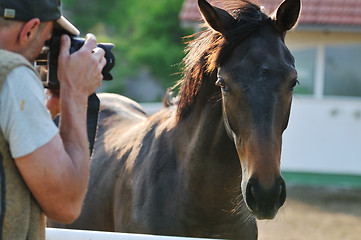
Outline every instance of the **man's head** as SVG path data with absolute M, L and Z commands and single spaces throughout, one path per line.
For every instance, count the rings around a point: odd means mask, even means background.
M 70 34 L 75 36 L 79 35 L 79 31 L 67 20 L 62 16 L 61 9 L 61 0 L 0 0 L 0 16 L 6 19 L 15 20 L 26 22 L 32 19 L 37 18 L 41 21 L 39 22 L 55 21 L 55 26 L 63 29 Z
M 70 34 L 75 36 L 79 35 L 79 30 L 74 27 L 71 23 L 62 16 L 61 9 L 61 0 L 0 0 L 0 43 L 1 47 L 7 50 L 19 53 L 26 57 L 29 61 L 33 61 L 38 56 L 45 41 L 49 39 L 51 36 L 53 28 L 59 28 L 64 30 Z

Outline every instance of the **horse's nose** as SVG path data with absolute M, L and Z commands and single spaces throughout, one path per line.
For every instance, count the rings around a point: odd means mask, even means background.
M 251 178 L 248 182 L 246 190 L 246 202 L 248 206 L 257 219 L 273 219 L 277 213 L 278 209 L 284 204 L 286 197 L 286 190 L 285 183 L 282 177 L 280 177 L 275 180 L 273 185 L 267 189 L 262 186 L 259 182 L 257 178 Z

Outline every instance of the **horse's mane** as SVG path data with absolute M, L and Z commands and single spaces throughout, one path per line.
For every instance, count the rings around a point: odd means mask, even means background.
M 190 38 L 197 37 L 189 42 L 186 48 L 187 54 L 183 60 L 183 79 L 177 84 L 180 88 L 179 93 L 179 98 L 177 114 L 178 121 L 184 118 L 191 110 L 197 97 L 204 80 L 208 78 L 214 73 L 217 67 L 223 64 L 240 42 L 256 30 L 262 25 L 272 20 L 267 15 L 262 12 L 258 4 L 243 0 L 230 0 L 222 2 L 222 8 L 230 13 L 236 21 L 230 26 L 226 26 L 226 37 L 207 26 L 203 32 L 189 36 Z

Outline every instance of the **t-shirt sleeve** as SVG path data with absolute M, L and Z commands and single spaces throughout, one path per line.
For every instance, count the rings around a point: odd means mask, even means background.
M 25 66 L 21 66 L 14 69 L 8 76 L 1 91 L 0 98 L 0 126 L 6 140 L 9 144 L 11 154 L 13 158 L 21 157 L 31 153 L 48 142 L 58 133 L 58 129 L 52 121 L 50 113 L 46 107 L 44 89 L 41 82 L 36 74 L 32 70 Z

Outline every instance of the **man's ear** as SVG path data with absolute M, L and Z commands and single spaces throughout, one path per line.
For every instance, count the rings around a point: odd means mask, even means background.
M 19 38 L 18 39 L 20 44 L 22 45 L 26 44 L 33 39 L 36 35 L 38 31 L 40 23 L 40 21 L 38 18 L 34 18 L 25 23 L 21 29 L 19 34 Z

